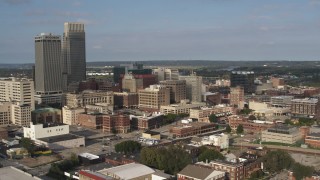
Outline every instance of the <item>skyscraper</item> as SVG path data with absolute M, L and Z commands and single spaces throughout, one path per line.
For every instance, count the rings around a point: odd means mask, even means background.
M 202 76 L 197 76 L 194 74 L 189 75 L 191 76 L 179 76 L 180 81 L 181 80 L 185 80 L 186 82 L 186 95 L 187 99 L 188 99 L 193 102 L 202 102 L 202 85 L 203 79 L 202 81 Z
M 35 37 L 35 89 L 36 93 L 35 98 L 38 104 L 43 103 L 60 103 L 61 101 L 62 84 L 61 61 L 61 37 L 50 33 L 41 33 L 40 35 Z
M 85 39 L 85 35 L 84 24 L 82 23 L 75 23 L 68 22 L 64 23 L 64 29 L 62 49 L 63 59 L 63 89 L 67 91 L 67 87 L 70 83 L 79 82 L 85 80 L 86 80 L 86 56 Z

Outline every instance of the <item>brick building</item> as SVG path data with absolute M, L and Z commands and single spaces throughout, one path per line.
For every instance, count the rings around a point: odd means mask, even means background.
M 307 144 L 312 147 L 316 148 L 320 148 L 320 133 L 311 133 L 305 137 L 305 144 Z
M 148 130 L 152 129 L 157 128 L 162 124 L 164 117 L 162 113 L 154 113 L 148 116 L 147 115 L 141 116 L 135 116 L 131 115 L 130 117 L 131 121 L 131 127 L 136 130 Z
M 225 172 L 215 170 L 209 167 L 202 166 L 196 165 L 187 165 L 186 167 L 177 174 L 177 179 L 180 180 L 205 180 L 209 179 L 216 180 L 224 180 L 225 178 Z
M 291 102 L 291 112 L 293 116 L 302 116 L 306 117 L 315 116 L 317 111 L 316 107 L 318 103 L 318 99 L 314 98 L 306 98 L 304 99 L 293 99 Z
M 102 126 L 102 128 L 103 132 L 107 132 L 110 133 L 114 132 L 121 133 L 126 133 L 130 131 L 130 120 L 129 116 L 125 115 L 103 115 Z
M 265 123 L 258 121 L 249 121 L 249 120 L 242 117 L 237 116 L 235 115 L 236 116 L 231 116 L 228 118 L 229 124 L 232 129 L 236 130 L 239 125 L 242 125 L 244 130 L 244 131 L 249 132 L 260 132 L 265 130 L 273 126 L 274 126 L 273 122 Z
M 137 107 L 138 105 L 139 98 L 138 97 L 138 93 L 121 92 L 115 92 L 114 95 L 114 103 L 115 107 L 120 108 L 124 107 L 128 108 Z
M 87 114 L 83 113 L 85 114 L 79 114 L 78 117 L 78 124 L 79 124 L 84 127 L 92 129 L 102 129 L 103 118 L 103 114 L 99 113 L 95 113 Z

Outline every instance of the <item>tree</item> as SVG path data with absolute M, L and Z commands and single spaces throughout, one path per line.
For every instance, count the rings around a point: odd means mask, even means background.
M 34 143 L 34 141 L 29 138 L 22 138 L 20 141 L 20 145 L 24 148 L 31 154 L 33 154 L 36 147 Z
M 209 162 L 216 159 L 224 159 L 224 156 L 219 152 L 215 150 L 211 149 L 207 149 L 198 156 L 198 161 L 203 161 L 203 162 L 207 161 Z
M 78 156 L 74 153 L 72 153 L 70 159 L 73 165 L 74 166 L 78 166 L 80 164 Z
M 312 176 L 313 172 L 314 172 L 314 168 L 309 166 L 305 166 L 299 163 L 294 163 L 293 168 L 292 166 L 293 175 L 296 179 L 297 180 L 302 180 L 303 178 Z
M 230 125 L 227 125 L 226 128 L 226 132 L 229 133 L 233 130 L 231 128 Z
M 130 140 L 126 141 L 124 141 L 115 145 L 115 151 L 117 152 L 126 153 L 124 154 L 136 152 L 141 150 L 141 144 L 138 142 Z
M 262 170 L 258 170 L 258 171 L 253 172 L 250 176 L 249 180 L 255 180 L 263 177 L 265 174 Z
M 288 154 L 290 153 L 280 150 L 276 150 L 278 151 L 269 151 L 263 158 L 263 162 L 265 169 L 271 173 L 279 172 L 284 169 L 291 169 L 289 168 L 293 166 L 294 161 L 290 155 Z
M 140 162 L 148 166 L 163 170 L 167 173 L 171 174 L 175 174 L 180 171 L 187 165 L 191 163 L 191 159 L 190 155 L 179 146 L 177 146 L 171 145 L 173 146 L 156 148 L 150 147 L 146 147 L 141 150 L 140 155 Z
M 217 121 L 217 116 L 215 114 L 211 114 L 209 117 L 209 121 L 212 123 L 216 123 L 218 120 Z
M 237 131 L 236 129 L 237 134 L 242 134 L 244 130 L 243 127 L 244 126 L 240 124 L 239 126 L 238 124 Z

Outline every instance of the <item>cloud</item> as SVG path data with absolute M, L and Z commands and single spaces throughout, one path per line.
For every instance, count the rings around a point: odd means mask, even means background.
M 2 2 L 12 5 L 14 5 L 27 4 L 31 2 L 31 0 L 5 0 Z

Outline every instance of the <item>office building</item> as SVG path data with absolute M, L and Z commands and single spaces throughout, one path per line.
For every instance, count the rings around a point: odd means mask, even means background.
M 108 92 L 100 91 L 84 91 L 84 92 L 77 94 L 71 93 L 67 93 L 65 96 L 65 105 L 69 107 L 69 108 L 84 107 L 87 105 L 93 105 L 97 103 L 105 103 L 105 105 L 113 106 L 114 102 L 113 92 L 109 91 Z
M 67 86 L 71 83 L 76 82 L 80 82 L 86 80 L 86 56 L 85 37 L 85 33 L 84 24 L 82 23 L 75 23 L 67 22 L 65 23 L 64 24 L 64 29 L 62 49 L 63 63 L 63 86 L 64 90 L 67 90 Z
M 57 103 L 61 103 L 62 83 L 62 74 L 61 69 L 62 65 L 61 54 L 61 37 L 50 33 L 42 33 L 35 37 L 35 92 L 36 90 L 35 98 L 38 104 L 44 103 L 46 104 Z
M 181 101 L 186 99 L 186 81 L 184 80 L 168 80 L 164 81 L 160 81 L 160 83 L 159 84 L 164 86 L 170 89 L 170 103 L 180 103 Z
M 182 100 L 179 104 L 175 104 L 165 105 L 160 107 L 160 112 L 164 114 L 188 114 L 190 113 L 190 109 L 204 107 L 205 105 L 205 103 L 189 103 L 189 100 Z
M 157 75 L 158 82 L 166 80 L 179 80 L 179 73 L 178 69 L 175 69 L 165 68 L 159 67 L 161 68 L 153 69 L 153 74 Z
M 129 116 L 125 115 L 103 115 L 102 130 L 103 132 L 112 133 L 126 133 L 130 131 L 130 120 Z
M 64 124 L 73 125 L 77 125 L 78 123 L 78 115 L 85 112 L 85 108 L 77 107 L 79 108 L 69 108 L 68 106 L 64 106 L 62 109 L 63 122 Z
M 300 133 L 298 128 L 294 127 L 278 125 L 277 126 L 270 128 L 262 132 L 261 137 L 262 135 L 262 142 L 275 142 L 287 144 L 293 144 L 299 140 L 302 139 L 302 134 Z
M 238 108 L 243 108 L 244 104 L 244 88 L 240 86 L 236 86 L 238 87 L 231 87 L 230 90 L 230 105 Z
M 138 92 L 138 90 L 143 89 L 143 79 L 139 79 L 135 78 L 132 74 L 125 74 L 122 80 L 122 90 L 125 92 Z
M 314 98 L 306 98 L 304 99 L 295 99 L 291 100 L 291 113 L 293 116 L 304 117 L 313 117 L 317 114 L 317 110 L 316 108 L 318 103 L 318 99 Z
M 151 85 L 150 87 L 142 90 L 139 90 L 139 108 L 144 110 L 151 111 L 159 111 L 161 105 L 169 105 L 170 103 L 170 89 L 160 85 Z
M 0 126 L 2 126 L 9 125 L 11 120 L 11 105 L 13 105 L 9 102 L 0 102 Z
M 250 71 L 233 71 L 230 76 L 230 83 L 231 87 L 242 86 L 244 88 L 244 92 L 247 93 L 254 93 L 255 91 L 254 77 L 254 72 Z
M 143 68 L 143 64 L 135 63 L 131 64 L 120 64 L 119 66 L 115 66 L 113 69 L 114 76 L 114 83 L 121 83 L 121 79 L 122 79 L 121 75 L 123 75 L 127 73 L 130 73 L 134 75 L 151 75 L 152 73 L 152 69 L 145 69 Z
M 291 105 L 291 100 L 295 97 L 291 96 L 274 96 L 272 97 L 271 97 L 270 101 L 270 105 L 273 107 L 280 107 L 282 108 L 289 107 L 290 109 Z
M 162 124 L 164 119 L 164 114 L 155 112 L 150 115 L 147 116 L 145 113 L 143 116 L 138 116 L 130 115 L 130 117 L 131 125 L 132 129 L 137 130 L 148 130 L 158 128 Z
M 114 106 L 117 108 L 122 108 L 124 107 L 129 108 L 133 108 L 138 107 L 138 101 L 139 103 L 138 94 L 138 93 L 119 92 L 118 92 L 114 92 Z
M 39 108 L 31 112 L 32 121 L 37 124 L 39 123 L 43 124 L 50 123 L 62 123 L 62 114 L 61 109 L 51 108 L 52 107 L 47 107 L 45 108 Z
M 4 78 L 0 79 L 0 102 L 6 101 L 13 102 L 17 102 L 24 105 L 28 105 L 31 107 L 31 111 L 35 109 L 34 95 L 34 83 L 33 81 L 28 79 L 8 78 Z
M 197 76 L 194 74 L 190 75 L 192 76 L 179 76 L 179 80 L 185 80 L 186 82 L 186 98 L 190 100 L 192 102 L 201 102 L 202 100 L 202 78 L 201 76 Z

